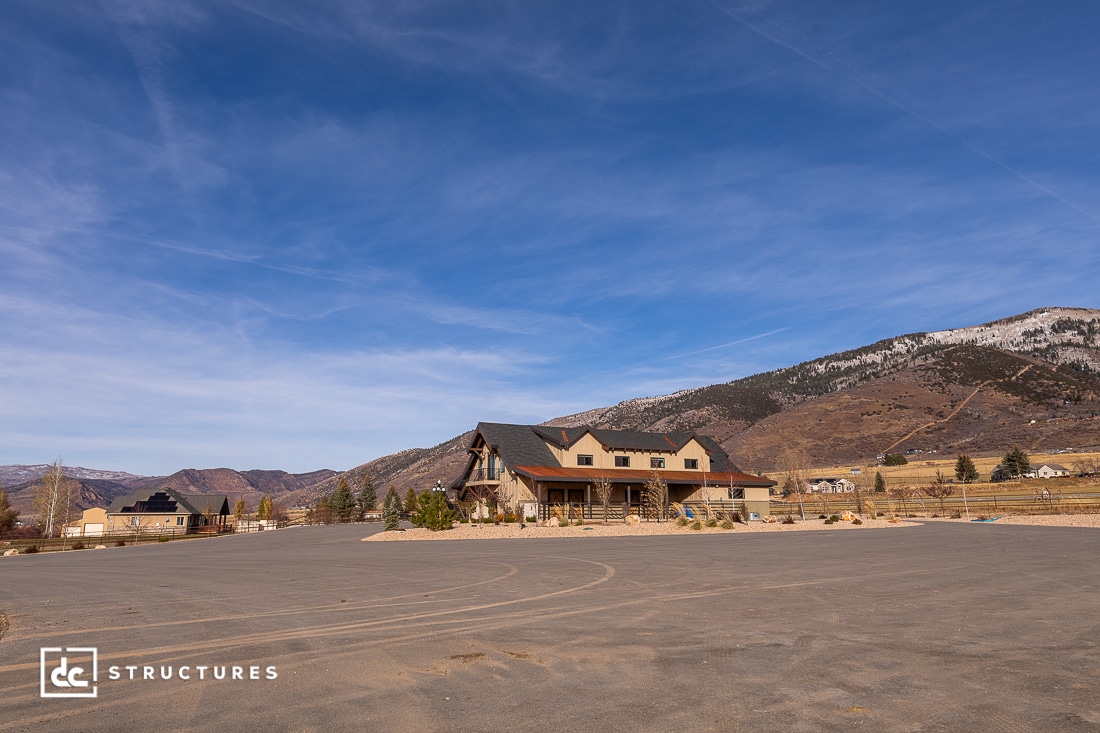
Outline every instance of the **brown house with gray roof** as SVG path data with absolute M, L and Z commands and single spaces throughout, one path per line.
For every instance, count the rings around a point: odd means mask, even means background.
M 227 496 L 220 495 L 184 494 L 168 488 L 146 488 L 115 499 L 107 509 L 107 533 L 156 532 L 183 534 L 204 531 L 218 531 L 226 527 L 230 513 Z
M 772 480 L 740 471 L 714 439 L 691 431 L 666 433 L 607 430 L 583 426 L 566 428 L 479 422 L 468 448 L 468 461 L 462 476 L 451 485 L 461 499 L 491 499 L 506 507 L 545 519 L 554 507 L 566 505 L 579 509 L 586 518 L 603 513 L 591 486 L 597 480 L 608 480 L 612 485 L 613 515 L 621 517 L 623 512 L 643 513 L 643 486 L 656 472 L 669 488 L 666 503 L 734 502 L 737 509 L 761 515 L 768 513 L 770 489 L 777 484 Z

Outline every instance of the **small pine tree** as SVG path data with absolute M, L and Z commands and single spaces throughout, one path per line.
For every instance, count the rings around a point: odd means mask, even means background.
M 7 492 L 2 488 L 0 488 L 0 536 L 11 530 L 20 512 L 11 508 Z
M 329 499 L 329 504 L 333 513 L 333 517 L 336 522 L 348 522 L 352 520 L 354 516 L 356 508 L 356 502 L 351 492 L 350 487 L 345 477 L 341 476 L 338 482 L 337 487 Z
M 1002 465 L 1008 477 L 1013 478 L 1022 476 L 1031 471 L 1029 455 L 1017 447 L 1015 447 L 1006 454 L 1002 462 Z
M 887 489 L 885 480 L 880 472 L 876 472 L 874 484 L 874 493 L 886 493 Z
M 416 509 L 412 514 L 410 518 L 414 526 L 427 528 L 432 531 L 450 530 L 457 518 L 457 513 L 448 505 L 445 493 L 438 491 L 426 491 L 418 496 Z
M 394 487 L 391 485 L 388 490 L 383 502 L 382 516 L 386 532 L 396 530 L 399 525 L 401 509 L 401 500 Z
M 359 507 L 361 512 L 367 512 L 372 511 L 376 508 L 378 501 L 376 489 L 370 476 L 366 474 L 363 479 L 362 486 L 359 496 Z
M 404 511 L 411 513 L 417 509 L 417 494 L 414 488 L 410 487 L 406 493 L 404 501 Z
M 963 483 L 972 483 L 978 479 L 979 473 L 972 459 L 966 454 L 959 454 L 956 462 L 954 474 L 956 479 Z

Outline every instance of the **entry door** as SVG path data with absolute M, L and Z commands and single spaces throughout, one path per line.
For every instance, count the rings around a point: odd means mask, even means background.
M 585 489 L 569 489 L 568 491 L 570 503 L 584 503 L 585 499 Z

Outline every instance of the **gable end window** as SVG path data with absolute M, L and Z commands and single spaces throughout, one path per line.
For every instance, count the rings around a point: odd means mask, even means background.
M 650 467 L 654 469 L 660 469 L 665 468 L 665 459 L 662 457 L 651 457 L 650 462 Z
M 577 456 L 577 466 L 593 466 L 593 456 L 581 454 Z
M 615 456 L 615 467 L 630 467 L 630 460 L 629 456 Z
M 697 470 L 699 466 L 698 465 L 698 459 L 684 459 L 684 466 L 686 470 Z

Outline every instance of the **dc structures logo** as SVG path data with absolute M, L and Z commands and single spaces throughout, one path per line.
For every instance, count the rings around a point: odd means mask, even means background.
M 98 666 L 98 653 L 95 647 L 82 647 L 53 648 L 45 647 L 40 649 L 40 697 L 45 698 L 97 698 Z

